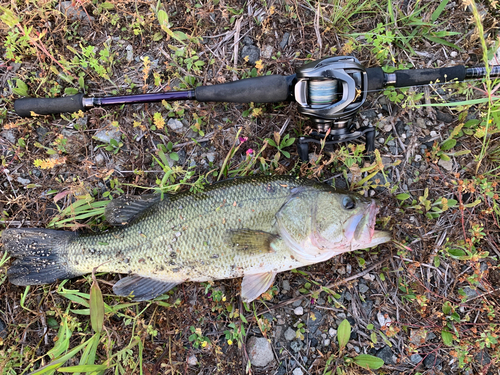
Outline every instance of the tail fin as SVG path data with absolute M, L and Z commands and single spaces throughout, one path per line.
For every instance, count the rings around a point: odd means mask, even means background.
M 5 248 L 12 257 L 17 258 L 12 264 L 8 271 L 9 281 L 14 284 L 22 286 L 29 285 L 48 284 L 60 279 L 65 279 L 81 275 L 81 274 L 71 270 L 71 266 L 68 263 L 68 257 L 66 251 L 68 243 L 78 235 L 76 233 L 54 230 L 44 229 L 33 229 L 24 228 L 20 229 L 7 229 L 2 232 L 2 241 Z

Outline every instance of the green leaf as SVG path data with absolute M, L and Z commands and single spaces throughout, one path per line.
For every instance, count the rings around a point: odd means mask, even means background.
M 266 140 L 270 146 L 271 145 L 273 147 L 277 147 L 276 143 L 274 142 L 275 141 L 269 138 L 266 138 Z
M 448 253 L 453 257 L 455 258 L 459 258 L 463 257 L 467 255 L 465 251 L 461 249 L 457 248 L 452 248 L 454 249 L 448 249 Z
M 164 27 L 168 27 L 169 17 L 168 19 L 168 14 L 163 10 L 159 10 L 157 14 L 157 16 L 159 23 L 162 28 Z
M 78 89 L 71 87 L 69 87 L 64 90 L 65 94 L 70 95 L 74 95 L 78 93 L 79 91 Z
M 378 342 L 377 336 L 376 332 L 372 332 L 370 336 L 372 342 L 375 344 Z
M 447 315 L 449 315 L 451 311 L 451 307 L 452 307 L 450 302 L 448 301 L 447 301 L 443 304 L 442 309 L 443 313 Z
M 22 96 L 28 96 L 28 87 L 22 80 L 18 79 L 16 79 L 16 88 L 13 88 L 13 93 Z
M 351 326 L 348 320 L 344 319 L 340 324 L 338 328 L 337 334 L 337 338 L 339 343 L 340 349 L 343 350 L 348 342 L 350 338 L 351 332 Z
M 378 369 L 384 365 L 384 361 L 380 358 L 371 355 L 365 354 L 361 354 L 353 358 L 354 363 L 363 368 L 368 369 L 374 370 Z
M 175 152 L 171 152 L 173 153 L 169 153 L 171 154 L 169 155 L 172 160 L 177 161 L 179 160 L 179 155 Z
M 103 9 L 109 10 L 114 9 L 114 4 L 110 2 L 105 2 L 101 4 L 100 3 L 100 7 Z
M 99 333 L 102 332 L 104 321 L 104 304 L 102 294 L 94 275 L 93 276 L 93 282 L 90 291 L 90 313 L 91 325 L 94 331 Z
M 459 51 L 462 51 L 462 49 L 456 45 L 445 40 L 434 36 L 426 35 L 425 34 L 425 38 L 432 42 L 439 44 L 443 44 L 444 45 L 455 49 Z
M 453 342 L 453 336 L 451 332 L 444 330 L 443 329 L 441 333 L 442 339 L 444 344 L 448 346 L 451 346 Z
M 403 193 L 396 195 L 396 199 L 401 200 L 405 200 L 411 197 L 412 196 L 408 193 Z
M 436 9 L 432 14 L 431 17 L 431 21 L 434 22 L 437 20 L 445 8 L 449 1 L 450 0 L 442 0 L 439 5 Z
M 446 139 L 441 145 L 441 150 L 446 151 L 450 150 L 451 149 L 456 146 L 457 141 L 454 139 Z
M 101 364 L 102 365 L 80 365 L 64 367 L 59 368 L 57 371 L 62 372 L 72 373 L 81 372 L 92 372 L 103 371 L 109 368 L 105 365 Z
M 190 38 L 183 32 L 179 31 L 174 31 L 172 36 L 176 39 L 180 41 L 186 40 Z

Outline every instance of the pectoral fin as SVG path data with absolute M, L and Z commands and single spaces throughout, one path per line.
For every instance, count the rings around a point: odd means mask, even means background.
M 247 275 L 243 277 L 241 288 L 241 297 L 244 302 L 250 302 L 254 300 L 259 297 L 262 293 L 266 292 L 273 283 L 276 275 L 276 273 L 272 272 L 257 274 L 251 275 Z
M 130 223 L 142 213 L 153 205 L 161 200 L 161 194 L 146 194 L 148 195 L 136 196 L 124 196 L 114 199 L 106 206 L 105 213 L 105 217 L 109 224 L 116 226 L 126 225 Z
M 144 301 L 153 299 L 167 292 L 177 285 L 179 283 L 162 281 L 163 280 L 154 279 L 137 275 L 131 275 L 120 280 L 113 286 L 113 290 L 116 295 L 125 296 L 132 296 L 135 301 Z
M 229 239 L 233 248 L 237 250 L 246 251 L 256 254 L 263 253 L 274 253 L 273 242 L 279 238 L 277 235 L 266 232 L 247 229 L 241 229 L 239 230 L 233 230 L 229 232 Z

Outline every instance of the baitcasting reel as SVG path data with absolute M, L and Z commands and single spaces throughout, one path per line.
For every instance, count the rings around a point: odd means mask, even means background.
M 365 137 L 366 151 L 370 152 L 374 150 L 374 141 L 375 129 L 371 126 L 362 127 L 354 130 L 353 120 L 366 99 L 367 94 L 368 78 L 365 69 L 355 57 L 331 57 L 304 65 L 296 71 L 296 81 L 294 89 L 294 95 L 300 113 L 311 118 L 316 129 L 308 136 L 299 137 L 298 150 L 301 160 L 308 160 L 309 143 L 324 143 L 326 147 L 343 142 L 350 142 L 363 136 Z

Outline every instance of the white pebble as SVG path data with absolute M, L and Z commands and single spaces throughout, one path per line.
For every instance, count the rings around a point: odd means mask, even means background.
M 331 340 L 329 339 L 325 339 L 323 343 L 323 344 L 325 347 L 330 345 Z
M 303 372 L 301 368 L 298 367 L 293 370 L 293 375 L 303 375 Z
M 415 160 L 416 162 L 420 162 L 422 160 L 422 156 L 418 154 L 416 155 L 415 156 Z
M 190 366 L 196 366 L 198 363 L 198 361 L 195 355 L 192 355 L 187 358 L 187 364 Z
M 294 314 L 300 316 L 304 314 L 304 311 L 302 306 L 300 306 L 294 309 Z
M 330 327 L 329 332 L 330 337 L 334 337 L 337 333 L 337 331 L 335 329 L 331 328 Z

